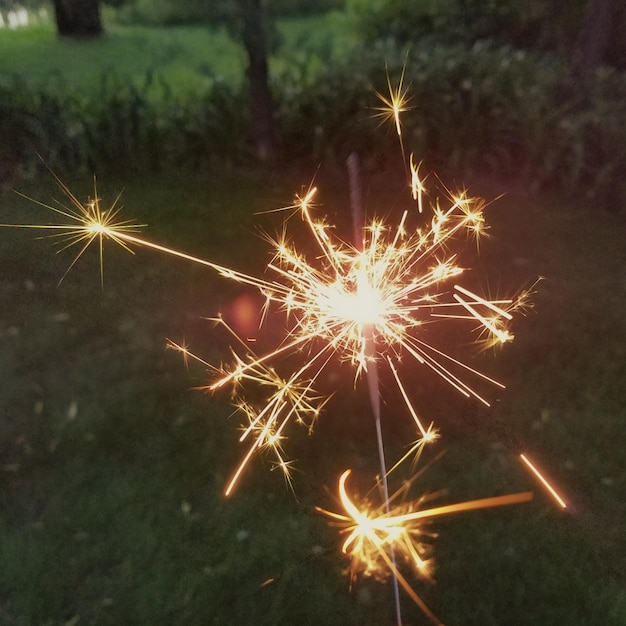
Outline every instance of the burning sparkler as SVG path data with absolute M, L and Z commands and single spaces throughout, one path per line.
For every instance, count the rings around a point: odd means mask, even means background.
M 144 247 L 211 268 L 225 278 L 257 289 L 265 297 L 264 318 L 274 308 L 284 315 L 287 331 L 278 346 L 258 355 L 238 336 L 230 365 L 215 366 L 194 355 L 185 345 L 171 341 L 168 346 L 206 366 L 214 378 L 205 388 L 213 392 L 229 386 L 245 421 L 240 441 L 249 447 L 227 484 L 225 494 L 231 495 L 256 452 L 272 451 L 277 463 L 289 481 L 291 465 L 283 450 L 289 424 L 297 422 L 311 429 L 327 399 L 317 388 L 323 371 L 332 359 L 351 363 L 355 381 L 366 374 L 376 420 L 384 495 L 381 506 L 362 503 L 360 509 L 346 493 L 347 470 L 339 480 L 339 493 L 346 515 L 321 511 L 346 526 L 347 537 L 342 550 L 352 558 L 353 572 L 381 575 L 384 567 L 418 604 L 434 619 L 398 569 L 393 551 L 413 566 L 417 574 L 426 575 L 428 568 L 421 539 L 425 520 L 446 513 L 524 501 L 530 494 L 520 494 L 428 509 L 422 508 L 426 500 L 404 501 L 405 488 L 388 495 L 380 418 L 379 368 L 386 368 L 395 383 L 419 436 L 411 455 L 438 436 L 434 427 L 421 421 L 403 376 L 401 363 L 410 360 L 435 374 L 460 393 L 489 405 L 479 385 L 485 383 L 500 387 L 504 385 L 444 351 L 430 332 L 436 324 L 464 323 L 479 342 L 493 347 L 513 340 L 509 322 L 527 299 L 527 291 L 511 299 L 487 299 L 460 284 L 466 269 L 459 264 L 463 242 L 477 239 L 485 232 L 484 201 L 470 197 L 467 192 L 449 193 L 429 204 L 433 216 L 424 224 L 425 183 L 411 154 L 409 164 L 411 195 L 417 210 L 405 210 L 395 223 L 375 218 L 357 228 L 357 240 L 351 243 L 337 235 L 331 225 L 316 216 L 314 201 L 318 190 L 311 186 L 291 207 L 299 214 L 311 238 L 313 250 L 299 249 L 285 233 L 270 241 L 274 252 L 263 276 L 253 276 L 139 237 L 138 224 L 118 218 L 118 200 L 104 210 L 94 185 L 94 198 L 83 205 L 57 177 L 57 181 L 71 206 L 45 206 L 64 218 L 65 224 L 11 226 L 47 230 L 62 241 L 63 249 L 78 247 L 70 269 L 93 242 L 98 244 L 102 269 L 103 245 L 106 238 L 130 251 L 132 246 Z M 397 89 L 388 82 L 390 97 L 382 97 L 381 115 L 395 125 L 404 158 L 400 116 L 409 107 L 403 72 Z M 267 391 L 260 406 L 246 400 L 241 390 L 245 381 Z M 300 363 L 284 376 L 274 364 L 295 353 Z
M 275 304 L 289 322 L 285 339 L 277 348 L 259 356 L 237 357 L 231 369 L 224 369 L 208 388 L 212 391 L 243 380 L 254 380 L 271 390 L 266 406 L 253 415 L 245 438 L 256 436 L 257 440 L 234 474 L 239 479 L 253 452 L 265 448 L 271 432 L 283 437 L 288 421 L 308 421 L 313 407 L 308 396 L 327 363 L 334 358 L 352 363 L 356 379 L 375 363 L 388 368 L 421 437 L 432 438 L 432 430 L 420 420 L 401 375 L 400 361 L 406 356 L 435 373 L 460 393 L 489 405 L 487 399 L 466 378 L 503 387 L 499 382 L 465 364 L 427 340 L 434 323 L 467 322 L 496 345 L 513 339 L 508 325 L 523 294 L 519 298 L 487 300 L 458 283 L 465 270 L 456 262 L 460 252 L 452 246 L 484 230 L 484 202 L 471 199 L 465 192 L 450 196 L 447 209 L 437 202 L 429 228 L 409 226 L 410 214 L 406 209 L 395 227 L 375 218 L 365 226 L 358 248 L 338 238 L 327 223 L 314 218 L 312 205 L 317 189 L 312 188 L 295 204 L 317 248 L 310 257 L 290 243 L 285 234 L 273 241 L 274 256 L 267 267 L 268 278 L 249 275 L 138 237 L 136 223 L 115 220 L 115 205 L 104 211 L 96 192 L 88 204 L 81 204 L 65 186 L 61 186 L 73 206 L 51 209 L 67 218 L 70 223 L 24 227 L 51 230 L 56 237 L 66 234 L 65 247 L 80 246 L 72 265 L 93 241 L 98 242 L 101 255 L 104 238 L 129 248 L 132 244 L 152 249 L 210 267 L 228 279 L 257 288 L 266 299 L 266 311 Z M 271 362 L 293 353 L 306 356 L 298 371 L 268 386 L 267 376 Z M 226 491 L 230 494 L 237 480 L 230 481 Z
M 231 365 L 215 366 L 195 355 L 184 345 L 170 341 L 169 346 L 206 366 L 215 379 L 205 388 L 214 391 L 230 386 L 246 421 L 240 441 L 249 447 L 226 485 L 225 495 L 231 495 L 252 458 L 259 452 L 270 451 L 289 482 L 291 466 L 283 448 L 289 423 L 297 422 L 311 429 L 326 399 L 315 388 L 323 369 L 334 358 L 352 363 L 355 378 L 380 366 L 387 366 L 420 436 L 410 455 L 414 455 L 438 435 L 432 425 L 424 425 L 402 378 L 400 362 L 406 356 L 435 373 L 463 395 L 474 397 L 487 404 L 487 400 L 462 378 L 463 374 L 500 386 L 498 382 L 475 370 L 426 341 L 426 328 L 437 323 L 468 322 L 494 344 L 512 340 L 508 326 L 514 312 L 526 295 L 514 299 L 487 300 L 458 283 L 464 271 L 457 262 L 459 252 L 452 245 L 480 234 L 484 228 L 483 202 L 471 200 L 465 192 L 449 198 L 447 209 L 436 203 L 429 228 L 409 227 L 410 213 L 405 210 L 395 228 L 376 218 L 364 226 L 358 247 L 339 239 L 328 224 L 313 218 L 314 187 L 295 203 L 316 245 L 316 252 L 307 257 L 284 236 L 273 241 L 274 255 L 267 267 L 269 278 L 252 276 L 137 237 L 135 223 L 115 220 L 114 208 L 103 210 L 96 192 L 90 202 L 83 206 L 65 186 L 61 187 L 73 205 L 53 210 L 67 218 L 70 223 L 31 227 L 52 230 L 55 236 L 66 234 L 65 247 L 81 245 L 72 265 L 93 241 L 97 241 L 102 255 L 103 240 L 108 238 L 128 249 L 132 245 L 145 247 L 210 267 L 228 279 L 256 287 L 266 297 L 266 315 L 272 304 L 282 311 L 289 322 L 285 340 L 276 348 L 259 356 L 237 337 Z M 401 492 L 388 496 L 378 508 L 365 504 L 362 511 L 346 496 L 346 473 L 340 480 L 340 497 L 348 516 L 325 513 L 347 524 L 350 532 L 343 551 L 352 555 L 353 571 L 381 575 L 384 567 L 426 613 L 431 614 L 398 569 L 393 551 L 403 560 L 409 560 L 422 575 L 428 570 L 419 539 L 426 518 L 453 511 L 522 501 L 520 495 L 423 511 L 424 500 L 395 504 Z M 283 356 L 296 353 L 305 361 L 284 377 L 271 365 Z M 245 382 L 268 391 L 259 407 L 240 396 Z M 369 388 L 373 403 L 379 405 L 377 381 Z M 387 480 L 380 434 L 381 476 Z M 423 184 L 416 185 L 421 199 Z

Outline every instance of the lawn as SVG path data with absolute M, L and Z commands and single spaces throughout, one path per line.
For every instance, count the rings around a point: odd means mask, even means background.
M 155 624 L 386 626 L 395 623 L 392 584 L 368 579 L 350 582 L 338 532 L 314 507 L 335 508 L 336 477 L 348 466 L 355 470 L 354 486 L 370 486 L 378 467 L 375 433 L 365 388 L 339 365 L 325 384 L 335 392 L 312 434 L 296 429 L 289 433 L 289 453 L 296 461 L 292 492 L 268 460 L 257 458 L 233 497 L 224 498 L 224 485 L 244 451 L 228 393 L 211 395 L 196 389 L 207 383 L 207 372 L 165 347 L 168 339 L 183 341 L 214 365 L 229 357 L 229 339 L 204 318 L 229 313 L 248 291 L 202 267 L 140 248 L 135 255 L 107 245 L 101 285 L 98 251 L 92 248 L 65 274 L 74 257 L 32 231 L 0 228 L 0 625 Z M 507 385 L 492 392 L 490 409 L 476 406 L 411 364 L 412 388 L 421 416 L 438 424 L 443 434 L 416 485 L 417 494 L 439 492 L 442 504 L 532 489 L 532 503 L 439 518 L 432 526 L 436 584 L 410 580 L 421 597 L 447 625 L 626 625 L 626 478 L 624 474 L 626 357 L 625 218 L 588 205 L 575 207 L 546 193 L 536 198 L 510 188 L 486 210 L 490 229 L 472 273 L 483 292 L 493 295 L 515 290 L 539 277 L 533 309 L 515 323 L 515 341 L 500 351 L 480 353 L 473 344 L 459 346 L 463 358 Z M 123 215 L 147 226 L 145 238 L 257 276 L 270 258 L 264 234 L 280 234 L 285 213 L 271 211 L 288 204 L 316 178 L 322 212 L 346 234 L 348 191 L 343 175 L 323 165 L 316 171 L 243 171 L 231 166 L 201 174 L 182 170 L 102 178 L 97 192 L 106 204 L 122 190 Z M 96 95 L 107 72 L 140 86 L 156 70 L 174 90 L 194 91 L 218 76 L 240 82 L 246 61 L 240 47 L 223 32 L 199 28 L 160 29 L 109 24 L 107 37 L 92 43 L 60 41 L 47 26 L 0 34 L 0 75 Z M 344 54 L 352 44 L 338 15 L 279 23 L 284 43 L 272 60 L 274 73 L 305 62 L 313 73 L 329 57 Z M 386 215 L 403 207 L 404 182 L 382 172 L 363 186 L 366 208 Z M 40 223 L 52 219 L 44 207 L 0 187 L 0 223 Z M 389 458 L 399 454 L 414 437 L 404 410 L 396 417 L 397 400 L 385 394 L 382 415 Z M 520 464 L 519 452 L 527 451 L 561 490 L 570 505 L 562 512 Z M 62 196 L 51 178 L 19 183 L 19 192 L 45 203 Z M 406 626 L 430 623 L 406 596 L 402 610 Z M 93 195 L 93 180 L 75 177 L 66 181 L 80 199 Z M 500 195 L 500 185 L 485 181 L 474 190 L 490 199 Z
M 198 90 L 216 77 L 223 77 L 229 80 L 241 80 L 245 64 L 244 51 L 223 31 L 200 27 L 170 28 L 166 30 L 147 27 L 111 25 L 104 36 L 94 41 L 58 39 L 52 25 L 35 27 L 0 33 L 0 76 L 17 76 L 31 84 L 70 89 L 86 94 L 97 93 L 103 74 L 110 73 L 139 85 L 144 83 L 147 73 L 156 73 L 175 89 L 182 90 Z
M 28 232 L 0 229 L 0 450 L 3 458 L 0 503 L 0 620 L 4 624 L 393 624 L 392 586 L 365 579 L 350 586 L 339 550 L 340 538 L 313 506 L 337 507 L 331 495 L 338 473 L 350 466 L 370 477 L 377 470 L 374 431 L 361 388 L 344 379 L 312 436 L 294 431 L 289 448 L 298 460 L 293 495 L 270 465 L 259 460 L 232 498 L 222 497 L 224 484 L 242 451 L 227 394 L 212 396 L 191 389 L 206 382 L 205 372 L 191 366 L 187 372 L 179 355 L 165 349 L 166 338 L 183 340 L 216 363 L 226 355 L 226 344 L 202 317 L 226 311 L 241 291 L 209 271 L 141 249 L 134 257 L 120 250 L 106 249 L 102 289 L 96 250 L 89 251 L 58 286 L 72 257 Z M 625 573 L 626 483 L 623 472 L 626 323 L 621 315 L 626 299 L 623 277 L 625 224 L 617 216 L 573 209 L 558 199 L 511 194 L 489 208 L 492 237 L 482 244 L 479 271 L 486 288 L 516 287 L 540 274 L 547 278 L 538 284 L 534 310 L 516 326 L 516 341 L 498 354 L 475 355 L 470 346 L 464 353 L 508 385 L 491 409 L 477 409 L 419 371 L 418 407 L 439 422 L 444 435 L 436 450 L 447 453 L 427 470 L 418 484 L 425 493 L 445 488 L 448 502 L 528 489 L 535 491 L 533 503 L 442 518 L 435 525 L 436 585 L 414 582 L 419 593 L 445 624 L 577 625 L 626 623 Z M 103 182 L 100 195 L 111 199 L 124 186 L 125 215 L 150 224 L 146 237 L 254 274 L 269 259 L 258 229 L 276 232 L 282 215 L 253 213 L 284 205 L 310 180 L 286 172 L 267 176 L 235 173 L 201 179 L 188 175 Z M 527 449 L 563 491 L 571 506 L 563 513 L 522 468 L 515 454 Z M 45 209 L 7 192 L 0 197 L 0 222 L 46 220 Z M 334 221 L 347 195 L 340 185 L 318 173 L 324 209 Z M 385 421 L 389 450 L 396 451 L 409 441 L 403 425 Z M 60 193 L 44 180 L 21 189 L 43 202 Z M 374 184 L 365 199 L 388 208 L 390 196 L 384 180 Z M 402 601 L 406 625 L 428 622 L 407 598 Z M 89 181 L 68 181 L 82 198 L 89 193 Z
M 225 29 L 207 26 L 157 27 L 124 25 L 113 22 L 105 26 L 107 34 L 93 41 L 59 39 L 52 24 L 35 26 L 11 31 L 7 29 L 0 31 L 0 79 L 12 80 L 15 76 L 31 85 L 73 91 L 86 95 L 96 95 L 101 87 L 103 76 L 111 75 L 140 87 L 145 84 L 147 76 L 157 77 L 178 93 L 200 92 L 217 79 L 238 85 L 243 79 L 247 61 L 243 46 L 232 38 Z M 276 46 L 270 62 L 273 72 L 285 72 L 288 67 L 309 65 L 309 72 L 317 71 L 323 61 L 346 53 L 353 44 L 349 29 L 340 14 L 330 14 L 303 18 L 285 18 L 276 23 Z

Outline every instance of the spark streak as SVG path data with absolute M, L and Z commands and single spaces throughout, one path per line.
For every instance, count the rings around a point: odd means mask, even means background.
M 375 90 L 376 95 L 380 99 L 384 106 L 377 107 L 378 115 L 385 121 L 391 121 L 395 127 L 396 132 L 400 141 L 402 137 L 401 122 L 400 118 L 401 114 L 409 110 L 408 103 L 411 98 L 407 95 L 408 91 L 404 86 L 404 77 L 405 73 L 403 69 L 398 85 L 394 88 L 387 73 L 387 84 L 390 96 L 386 96 Z
M 559 505 L 563 509 L 567 508 L 567 504 L 554 488 L 543 475 L 530 460 L 525 454 L 520 454 L 520 457 L 523 462 L 530 470 L 548 492 Z

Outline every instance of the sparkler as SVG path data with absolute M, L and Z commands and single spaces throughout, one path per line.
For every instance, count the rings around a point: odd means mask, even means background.
M 507 324 L 526 298 L 488 300 L 459 284 L 464 270 L 457 262 L 459 252 L 452 245 L 480 235 L 484 230 L 483 202 L 470 199 L 465 192 L 450 196 L 447 208 L 436 202 L 429 228 L 409 227 L 410 213 L 405 210 L 395 228 L 376 218 L 364 226 L 358 247 L 338 238 L 327 223 L 313 218 L 314 187 L 294 203 L 315 244 L 315 252 L 307 256 L 283 236 L 272 241 L 274 255 L 267 267 L 268 278 L 249 275 L 138 237 L 136 223 L 115 220 L 114 206 L 104 211 L 94 189 L 94 199 L 83 206 L 65 186 L 61 187 L 73 205 L 53 210 L 68 219 L 69 223 L 23 227 L 53 230 L 54 236 L 66 235 L 64 248 L 81 245 L 72 266 L 92 242 L 98 242 L 101 255 L 104 238 L 130 249 L 133 244 L 207 266 L 226 278 L 257 288 L 266 298 L 265 316 L 275 305 L 289 321 L 285 340 L 275 349 L 258 356 L 238 337 L 231 364 L 217 367 L 195 355 L 184 345 L 171 341 L 168 346 L 205 365 L 215 378 L 205 389 L 216 391 L 230 386 L 246 422 L 240 440 L 249 447 L 226 485 L 225 494 L 231 495 L 255 454 L 270 451 L 289 482 L 291 465 L 283 450 L 288 426 L 292 421 L 312 428 L 326 400 L 315 388 L 323 369 L 334 357 L 353 365 L 355 379 L 368 372 L 373 409 L 380 416 L 377 366 L 387 367 L 419 435 L 414 453 L 438 436 L 432 424 L 426 426 L 418 415 L 401 374 L 401 360 L 406 356 L 438 375 L 461 394 L 489 403 L 463 376 L 503 386 L 426 341 L 427 331 L 436 323 L 465 323 L 489 344 L 504 344 L 513 338 Z M 352 525 L 350 540 L 344 543 L 344 551 L 352 554 L 354 572 L 363 567 L 366 573 L 385 566 L 415 602 L 431 615 L 395 564 L 394 549 L 403 560 L 421 554 L 422 549 L 412 541 L 422 528 L 425 518 L 470 507 L 474 504 L 420 511 L 422 501 L 391 507 L 398 494 L 383 498 L 382 507 L 360 511 L 345 493 L 346 473 L 339 487 L 347 517 L 334 517 Z M 284 377 L 271 364 L 294 352 L 305 361 Z M 245 382 L 268 391 L 259 407 L 240 396 Z M 480 507 L 521 501 L 517 495 L 510 498 L 480 501 Z M 382 434 L 378 432 L 382 478 L 386 479 Z M 415 186 L 421 199 L 423 184 Z M 217 320 L 233 334 L 223 320 Z
M 420 420 L 400 373 L 400 361 L 407 356 L 436 374 L 466 397 L 474 397 L 488 406 L 488 400 L 464 379 L 468 377 L 502 387 L 501 383 L 478 371 L 426 340 L 434 323 L 468 322 L 493 344 L 504 344 L 513 338 L 507 325 L 524 294 L 512 299 L 487 300 L 458 283 L 465 270 L 457 264 L 458 253 L 449 250 L 463 236 L 480 234 L 484 230 L 483 202 L 470 199 L 465 192 L 450 196 L 447 209 L 436 203 L 429 229 L 409 227 L 409 210 L 404 211 L 395 228 L 375 218 L 366 225 L 358 248 L 338 238 L 327 223 L 313 218 L 314 187 L 296 201 L 296 206 L 317 248 L 312 261 L 283 236 L 272 241 L 274 256 L 267 267 L 268 278 L 249 275 L 136 236 L 137 225 L 128 221 L 115 221 L 115 205 L 103 210 L 96 192 L 89 202 L 82 205 L 65 186 L 61 186 L 73 207 L 49 208 L 68 219 L 68 224 L 16 226 L 53 231 L 54 237 L 66 236 L 63 249 L 79 245 L 72 267 L 91 243 L 98 242 L 101 255 L 104 238 L 128 248 L 135 244 L 206 266 L 228 279 L 257 288 L 266 299 L 265 315 L 273 303 L 284 313 L 289 325 L 285 340 L 275 349 L 262 355 L 237 358 L 231 369 L 225 370 L 207 387 L 211 392 L 246 379 L 271 388 L 267 380 L 269 364 L 283 356 L 296 353 L 306 359 L 295 375 L 286 376 L 279 384 L 276 378 L 266 406 L 253 417 L 246 438 L 257 435 L 253 450 L 265 448 L 269 434 L 276 428 L 282 437 L 289 421 L 307 421 L 311 411 L 310 391 L 326 365 L 333 357 L 352 363 L 356 380 L 375 363 L 388 368 L 420 436 L 430 439 L 433 431 Z M 252 455 L 247 454 L 235 474 L 239 478 Z M 231 493 L 237 481 L 230 482 L 226 492 Z
M 216 321 L 237 338 L 231 364 L 215 366 L 192 353 L 185 345 L 170 340 L 167 345 L 208 368 L 213 379 L 205 388 L 212 392 L 229 387 L 245 420 L 240 441 L 249 447 L 226 485 L 225 494 L 232 494 L 254 455 L 270 450 L 288 482 L 291 478 L 291 463 L 283 450 L 288 428 L 293 421 L 311 429 L 328 398 L 316 389 L 323 371 L 332 359 L 351 363 L 355 381 L 366 374 L 377 427 L 384 501 L 378 507 L 364 501 L 359 508 L 346 492 L 347 470 L 339 480 L 339 493 L 346 515 L 320 511 L 345 525 L 344 553 L 352 555 L 352 571 L 381 576 L 384 567 L 432 620 L 436 620 L 399 571 L 394 551 L 423 577 L 429 571 L 421 538 L 426 520 L 446 513 L 526 501 L 530 494 L 520 494 L 424 509 L 425 499 L 396 503 L 405 497 L 405 487 L 390 496 L 386 484 L 387 473 L 380 424 L 379 368 L 387 368 L 419 436 L 409 455 L 421 453 L 423 446 L 437 437 L 437 431 L 419 418 L 400 366 L 408 360 L 431 371 L 464 396 L 489 404 L 479 385 L 504 385 L 443 350 L 432 331 L 437 324 L 463 324 L 485 346 L 503 345 L 514 339 L 509 326 L 514 314 L 522 309 L 529 292 L 507 299 L 486 299 L 460 283 L 466 270 L 460 263 L 462 241 L 478 240 L 485 231 L 484 201 L 470 197 L 465 189 L 430 203 L 432 218 L 424 225 L 426 187 L 411 153 L 409 163 L 411 196 L 418 211 L 406 209 L 394 223 L 376 217 L 356 229 L 357 239 L 352 244 L 335 233 L 333 226 L 315 215 L 316 187 L 311 187 L 292 205 L 306 227 L 314 249 L 307 251 L 294 245 L 286 233 L 269 240 L 274 252 L 263 276 L 254 276 L 139 237 L 139 224 L 119 219 L 118 198 L 109 209 L 103 209 L 94 184 L 94 198 L 83 205 L 55 175 L 71 206 L 41 204 L 65 219 L 64 223 L 45 225 L 18 224 L 9 226 L 47 230 L 63 244 L 61 249 L 78 248 L 69 270 L 92 243 L 98 244 L 103 281 L 103 241 L 109 240 L 132 252 L 132 246 L 144 247 L 208 267 L 227 279 L 255 288 L 265 297 L 264 318 L 275 308 L 285 316 L 287 332 L 277 347 L 258 355 L 220 319 Z M 383 103 L 379 114 L 395 126 L 404 159 L 400 115 L 409 109 L 403 73 L 396 89 L 388 79 L 389 97 L 378 94 Z M 259 405 L 246 400 L 241 392 L 251 384 L 267 392 Z M 301 363 L 286 374 L 279 373 L 278 363 L 296 353 Z

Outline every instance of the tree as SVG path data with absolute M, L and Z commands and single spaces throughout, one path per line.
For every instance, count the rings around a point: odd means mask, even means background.
M 91 37 L 98 36 L 103 33 L 100 11 L 99 0 L 53 0 L 57 30 L 59 36 L 84 37 Z
M 266 32 L 261 4 L 261 0 L 237 0 L 240 12 L 242 30 L 241 35 L 248 59 L 248 67 L 246 72 L 248 80 L 251 110 L 252 136 L 257 157 L 261 162 L 270 163 L 274 161 L 276 152 L 275 145 L 273 111 L 273 106 L 269 82 L 269 77 L 267 57 Z
M 159 16 L 162 24 L 194 24 L 203 23 L 224 27 L 238 40 L 242 42 L 247 57 L 248 65 L 246 72 L 250 102 L 251 138 L 258 161 L 269 163 L 274 161 L 276 154 L 272 97 L 269 85 L 268 56 L 271 12 L 265 7 L 271 7 L 272 2 L 260 0 L 186 0 L 182 3 L 178 0 L 163 0 L 159 4 Z M 152 5 L 146 1 L 141 4 L 143 10 L 149 9 Z M 303 3 L 315 5 L 315 0 L 298 0 Z M 145 14 L 144 18 L 154 19 L 154 14 Z M 102 0 L 108 3 L 114 1 L 119 3 L 125 0 Z M 283 0 L 288 6 L 293 0 Z

